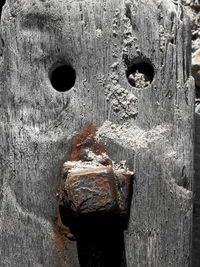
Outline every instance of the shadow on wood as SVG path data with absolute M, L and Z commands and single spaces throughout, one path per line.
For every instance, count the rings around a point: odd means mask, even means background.
M 112 266 L 119 267 L 126 267 L 125 254 L 124 241 L 124 237 L 123 233 L 126 226 L 124 222 L 117 217 L 113 216 L 112 217 L 104 215 L 98 216 L 94 215 L 90 216 L 75 217 L 71 212 L 64 207 L 60 207 L 60 214 L 63 224 L 68 226 L 75 237 L 77 242 L 78 256 L 81 267 L 108 267 Z

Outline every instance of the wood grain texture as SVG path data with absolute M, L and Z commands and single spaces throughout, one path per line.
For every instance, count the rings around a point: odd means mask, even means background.
M 117 161 L 126 159 L 130 168 L 135 170 L 136 175 L 129 225 L 125 237 L 127 266 L 160 266 L 185 267 L 190 265 L 192 203 L 193 153 L 193 97 L 194 85 L 190 75 L 190 38 L 189 23 L 182 10 L 169 1 L 145 1 L 133 0 L 129 1 L 111 0 L 98 1 L 32 0 L 7 0 L 2 13 L 1 24 L 1 34 L 4 42 L 3 53 L 0 60 L 0 154 L 1 163 L 0 186 L 0 258 L 1 266 L 79 266 L 75 244 L 62 239 L 56 231 L 54 225 L 54 219 L 56 212 L 56 190 L 61 178 L 60 173 L 63 162 L 69 157 L 73 132 L 81 130 L 88 121 L 101 129 L 99 137 L 106 142 L 109 156 Z M 144 59 L 152 63 L 155 73 L 153 83 L 144 89 L 132 88 L 127 81 L 126 71 L 135 61 Z M 73 66 L 77 76 L 75 86 L 65 93 L 57 92 L 50 84 L 49 73 L 54 65 L 63 63 Z M 107 119 L 110 123 L 104 123 Z

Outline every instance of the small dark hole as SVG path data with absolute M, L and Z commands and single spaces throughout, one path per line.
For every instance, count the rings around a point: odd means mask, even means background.
M 172 44 L 174 44 L 174 38 L 172 38 L 168 41 Z
M 127 19 L 128 17 L 131 21 L 131 11 L 130 4 L 126 4 L 126 14 L 125 12 Z
M 1 37 L 0 35 L 0 57 L 4 56 L 3 55 L 4 45 L 4 41 Z
M 146 59 L 137 59 L 139 58 L 135 59 L 133 64 L 131 64 L 127 72 L 127 77 L 129 84 L 136 88 L 144 88 L 148 86 L 152 83 L 154 76 L 154 69 L 152 64 Z
M 196 94 L 196 98 L 199 99 L 200 99 L 200 86 L 199 88 L 196 84 L 195 90 Z
M 64 92 L 69 90 L 74 86 L 76 79 L 76 73 L 74 69 L 70 66 L 66 65 L 62 65 L 57 67 L 51 72 L 50 79 L 51 83 L 55 90 L 59 91 L 60 92 Z
M 192 40 L 196 40 L 198 37 L 198 31 L 195 31 L 192 35 Z

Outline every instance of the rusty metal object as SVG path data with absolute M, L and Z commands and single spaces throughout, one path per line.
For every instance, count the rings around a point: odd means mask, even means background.
M 68 175 L 65 185 L 65 193 L 70 204 L 69 204 L 72 210 L 78 213 L 85 213 L 100 212 L 102 211 L 107 212 L 111 211 L 116 212 L 118 208 L 116 196 L 116 190 L 114 182 L 114 173 L 111 167 L 106 167 L 102 168 L 98 167 L 100 168 L 95 168 L 87 169 L 80 171 L 76 171 Z
M 97 214 L 112 214 L 123 216 L 128 215 L 130 200 L 131 189 L 133 173 L 125 169 L 119 169 L 108 156 L 102 144 L 97 141 L 96 134 L 96 129 L 90 125 L 79 133 L 75 135 L 73 139 L 72 152 L 70 160 L 64 163 L 63 168 L 63 176 L 64 180 L 58 194 L 60 201 L 70 210 L 76 215 Z

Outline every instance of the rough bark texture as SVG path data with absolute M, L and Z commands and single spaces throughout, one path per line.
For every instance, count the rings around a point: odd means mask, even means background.
M 60 172 L 63 162 L 68 159 L 71 147 L 71 138 L 74 132 L 80 130 L 88 121 L 99 128 L 99 137 L 107 146 L 107 152 L 114 161 L 126 160 L 130 169 L 135 171 L 135 177 L 129 225 L 125 235 L 126 266 L 179 267 L 189 266 L 191 259 L 192 194 L 193 158 L 193 117 L 194 87 L 193 80 L 190 76 L 190 34 L 188 21 L 179 5 L 175 5 L 170 1 L 133 1 L 109 0 L 104 1 L 26 0 L 7 0 L 1 17 L 2 55 L 0 61 L 0 133 L 0 154 L 1 164 L 0 187 L 0 261 L 2 266 L 79 266 L 75 242 L 69 240 L 59 234 L 54 222 L 57 204 L 55 195 L 61 178 Z M 73 88 L 65 92 L 58 92 L 52 87 L 49 75 L 55 67 L 64 64 L 72 66 L 76 72 L 76 82 Z M 154 74 L 153 80 L 143 84 L 142 76 L 136 74 L 140 80 L 136 89 L 128 83 L 127 77 L 135 63 L 140 64 L 135 66 L 148 77 Z M 65 79 L 70 79 L 66 74 Z

